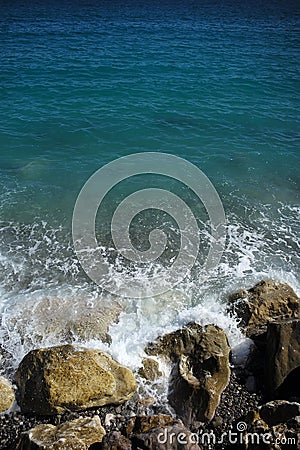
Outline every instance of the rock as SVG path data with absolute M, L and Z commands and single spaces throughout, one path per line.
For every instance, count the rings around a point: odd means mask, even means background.
M 254 450 L 265 449 L 273 450 L 299 448 L 300 425 L 298 419 L 299 418 L 300 404 L 278 400 L 262 405 L 258 409 L 251 411 L 241 423 L 247 425 L 247 432 L 244 437 L 248 437 L 248 442 L 244 440 L 244 444 L 240 446 L 241 449 Z
M 127 427 L 127 435 L 131 440 L 132 444 L 132 448 L 141 448 L 145 450 L 174 450 L 178 449 L 185 450 L 200 450 L 200 448 L 197 444 L 197 436 L 192 433 L 185 427 L 181 421 L 170 416 L 161 414 L 147 417 L 136 417 L 132 419 Z
M 294 418 L 300 415 L 300 404 L 296 402 L 290 402 L 283 400 L 275 400 L 277 401 L 272 401 L 259 407 L 258 412 L 259 410 L 259 415 L 262 419 L 267 425 L 272 426 L 277 425 L 281 423 L 285 423 Z
M 265 332 L 267 327 L 267 322 L 283 318 L 299 318 L 300 314 L 300 303 L 298 297 L 290 286 L 284 283 L 280 283 L 270 280 L 266 280 L 260 282 L 252 288 L 247 290 L 243 290 L 233 294 L 229 298 L 229 303 L 228 310 L 235 314 L 241 319 L 241 324 L 247 336 L 252 338 Z
M 210 421 L 214 416 L 215 411 L 220 402 L 220 397 L 223 391 L 229 383 L 230 375 L 229 359 L 230 349 L 225 331 L 214 325 L 207 325 L 206 327 L 198 329 L 198 337 L 194 339 L 197 343 L 188 355 L 182 354 L 179 360 L 174 367 L 171 376 L 169 397 L 169 402 L 176 412 L 186 425 L 190 425 L 196 421 Z
M 136 389 L 136 381 L 131 371 L 117 363 L 108 355 L 101 351 L 75 347 L 70 344 L 56 347 L 33 350 L 23 358 L 19 366 L 16 375 L 16 379 L 19 389 L 19 403 L 23 411 L 43 415 L 60 414 L 67 410 L 80 410 L 92 407 L 122 403 L 131 398 Z
M 101 424 L 99 416 L 95 416 L 92 418 L 81 418 L 68 422 L 63 423 L 62 425 L 56 426 L 49 424 L 42 424 L 22 434 L 19 442 L 15 450 L 88 450 L 92 444 L 100 444 L 105 434 L 105 431 Z
M 143 358 L 142 362 L 143 366 L 139 369 L 138 374 L 143 378 L 150 381 L 153 381 L 157 379 L 162 376 L 162 372 L 159 369 L 159 365 L 157 361 L 151 358 Z
M 201 339 L 202 335 L 202 326 L 196 323 L 189 323 L 184 327 L 171 333 L 164 335 L 160 337 L 153 343 L 149 343 L 144 351 L 149 355 L 156 356 L 162 356 L 167 358 L 176 363 L 181 356 L 182 355 L 189 355 L 199 343 Z
M 109 326 L 113 323 L 117 322 L 122 309 L 121 305 L 115 301 L 109 298 L 105 299 L 99 298 L 94 299 L 92 304 L 86 297 L 78 297 L 58 298 L 34 298 L 26 299 L 26 301 L 11 305 L 10 308 L 6 325 L 9 331 L 18 333 L 22 340 L 22 344 L 30 348 L 38 343 L 41 348 L 44 342 L 53 341 L 58 341 L 72 343 L 75 341 L 80 342 L 85 342 L 92 339 L 99 340 L 110 343 L 111 339 L 108 333 Z
M 164 414 L 159 415 L 145 416 L 136 416 L 129 421 L 126 428 L 126 435 L 129 436 L 133 434 L 147 433 L 150 430 L 154 428 L 159 428 L 163 427 L 177 423 L 176 419 L 168 415 Z
M 297 396 L 300 400 L 300 387 L 299 383 L 300 377 L 300 320 L 294 319 L 288 319 L 286 320 L 269 323 L 267 333 L 265 366 L 266 384 L 269 396 L 286 399 Z
M 2 413 L 10 409 L 12 406 L 15 400 L 15 396 L 13 387 L 9 380 L 1 376 L 0 377 L 0 413 Z
M 118 431 L 114 431 L 104 437 L 101 448 L 103 450 L 132 450 L 132 444 L 130 440 L 123 435 Z

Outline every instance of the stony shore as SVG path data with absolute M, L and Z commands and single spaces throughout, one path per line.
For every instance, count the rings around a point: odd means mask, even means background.
M 242 367 L 234 366 L 229 345 L 225 332 L 213 324 L 202 327 L 195 323 L 187 324 L 184 328 L 158 338 L 144 350 L 147 355 L 138 376 L 122 366 L 102 352 L 75 348 L 71 345 L 38 350 L 29 353 L 22 361 L 12 381 L 16 387 L 15 396 L 22 412 L 7 413 L 14 396 L 8 380 L 0 379 L 0 407 L 4 413 L 0 417 L 0 449 L 14 450 L 37 449 L 53 450 L 100 449 L 122 450 L 139 449 L 261 449 L 288 449 L 299 448 L 300 424 L 300 399 L 299 386 L 300 364 L 300 342 L 299 299 L 288 285 L 271 281 L 263 281 L 252 288 L 231 295 L 228 302 L 228 312 L 240 318 L 240 323 L 245 335 L 252 339 L 253 343 L 246 365 Z M 163 375 L 159 365 L 159 360 L 168 361 L 172 367 L 168 391 L 168 405 L 157 404 L 154 399 L 137 392 L 136 378 L 143 377 L 150 383 Z M 247 442 L 247 433 L 252 433 L 267 441 Z

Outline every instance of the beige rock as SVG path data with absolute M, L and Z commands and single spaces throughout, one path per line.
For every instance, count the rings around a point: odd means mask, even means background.
M 44 415 L 53 414 L 59 414 L 67 410 L 80 410 L 101 405 L 123 403 L 132 397 L 136 389 L 136 382 L 131 370 L 119 364 L 108 355 L 98 350 L 93 350 L 75 347 L 70 344 L 56 347 L 34 350 L 27 354 L 21 362 L 16 374 L 16 379 L 19 389 L 20 405 L 23 411 Z
M 159 363 L 155 360 L 151 358 L 143 358 L 142 362 L 143 366 L 140 368 L 138 372 L 141 377 L 147 380 L 152 381 L 156 380 L 157 379 L 162 376 L 162 372 L 159 369 Z
M 15 398 L 14 390 L 12 385 L 9 380 L 1 376 L 0 377 L 0 413 L 2 413 L 6 411 L 11 408 L 14 402 Z
M 241 325 L 248 337 L 253 337 L 266 332 L 268 322 L 284 318 L 300 318 L 300 300 L 291 287 L 284 283 L 280 283 L 270 280 L 263 280 L 252 288 L 247 290 L 243 290 L 233 294 L 229 298 L 229 310 L 237 315 L 241 320 Z
M 106 433 L 101 424 L 99 416 L 95 416 L 92 418 L 81 418 L 56 426 L 49 424 L 41 424 L 32 429 L 27 432 L 23 433 L 15 450 L 88 450 L 92 444 L 101 443 L 103 438 Z

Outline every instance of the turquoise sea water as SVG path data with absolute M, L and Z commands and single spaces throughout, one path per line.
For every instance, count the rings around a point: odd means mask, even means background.
M 74 204 L 82 186 L 93 172 L 113 159 L 133 153 L 153 151 L 170 153 L 187 159 L 198 167 L 210 178 L 222 200 L 227 218 L 227 245 L 220 265 L 204 285 L 197 284 L 197 271 L 181 291 L 190 299 L 178 303 L 172 296 L 166 302 L 167 315 L 155 303 L 145 311 L 141 305 L 130 306 L 115 334 L 117 343 L 124 342 L 121 347 L 123 360 L 130 364 L 133 352 L 131 338 L 142 343 L 168 326 L 172 328 L 190 318 L 215 321 L 230 329 L 233 325 L 222 310 L 215 311 L 213 305 L 222 303 L 227 292 L 250 284 L 264 277 L 271 277 L 291 283 L 299 291 L 299 192 L 300 178 L 299 155 L 299 6 L 297 1 L 236 2 L 206 1 L 72 1 L 50 2 L 1 2 L 0 29 L 1 34 L 0 185 L 0 277 L 2 313 L 2 335 L 6 349 L 19 357 L 36 343 L 34 332 L 36 322 L 31 318 L 24 328 L 33 338 L 26 344 L 12 319 L 30 298 L 38 302 L 47 297 L 57 297 L 63 302 L 82 294 L 94 299 L 102 293 L 84 274 L 73 251 L 71 239 L 71 221 Z M 99 218 L 100 227 L 108 220 L 113 199 Z M 131 190 L 127 184 L 114 198 Z M 55 336 L 45 342 L 57 343 Z

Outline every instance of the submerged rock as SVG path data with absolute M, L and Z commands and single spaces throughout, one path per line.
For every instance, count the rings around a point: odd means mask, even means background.
M 12 406 L 15 400 L 15 396 L 13 387 L 9 380 L 1 376 L 0 377 L 0 413 L 2 413 L 10 409 Z
M 59 414 L 67 410 L 81 410 L 92 407 L 122 403 L 131 398 L 136 389 L 136 382 L 134 376 L 130 370 L 114 361 L 110 356 L 99 350 L 93 350 L 82 348 L 76 348 L 70 344 L 56 347 L 33 350 L 23 358 L 19 366 L 16 375 L 16 379 L 19 389 L 19 402 L 23 411 L 44 415 Z
M 263 333 L 266 331 L 267 325 L 270 321 L 283 318 L 300 318 L 300 300 L 291 287 L 285 283 L 281 283 L 270 280 L 263 280 L 252 288 L 234 293 L 229 298 L 229 310 L 238 316 L 241 320 L 241 325 L 248 337 L 254 337 Z
M 12 305 L 8 311 L 8 315 L 6 323 L 9 333 L 17 332 L 25 347 L 43 346 L 43 342 L 85 342 L 92 339 L 99 340 L 110 343 L 111 339 L 108 332 L 110 325 L 118 321 L 119 316 L 122 311 L 122 306 L 111 298 L 97 298 L 92 301 L 82 297 L 74 297 L 58 298 L 50 297 L 48 298 L 30 298 L 23 302 Z
M 23 433 L 19 442 L 16 447 L 16 450 L 84 450 L 88 450 L 92 444 L 100 444 L 103 438 L 106 433 L 104 429 L 101 425 L 100 419 L 97 415 L 92 418 L 81 418 L 56 426 L 49 424 L 41 424 L 32 429 L 27 432 Z
M 296 397 L 300 399 L 300 386 L 299 382 L 300 378 L 300 320 L 294 319 L 290 319 L 276 322 L 269 323 L 268 327 L 266 343 L 265 374 L 266 378 L 265 383 L 270 397 L 281 398 L 288 399 L 292 397 Z

